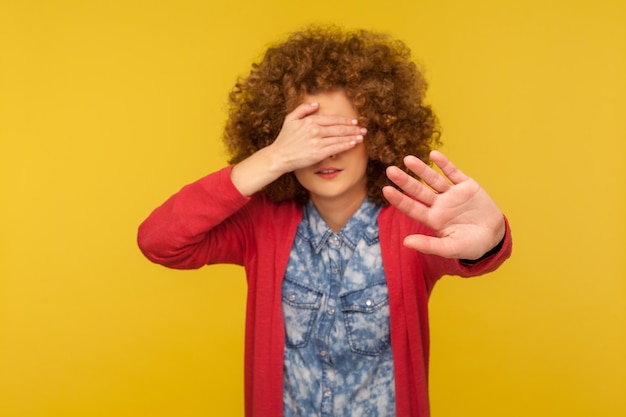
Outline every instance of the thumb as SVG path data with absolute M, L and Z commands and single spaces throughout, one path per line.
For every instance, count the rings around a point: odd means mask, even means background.
M 419 234 L 406 236 L 403 243 L 405 247 L 416 250 L 424 254 L 437 255 L 446 258 L 453 258 L 458 257 L 456 255 L 441 238 Z

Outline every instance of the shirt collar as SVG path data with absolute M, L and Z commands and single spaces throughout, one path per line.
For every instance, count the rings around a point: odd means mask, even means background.
M 372 245 L 378 241 L 378 233 L 377 218 L 381 207 L 368 200 L 366 197 L 357 211 L 339 233 L 335 234 L 328 226 L 321 217 L 314 204 L 310 200 L 304 208 L 303 220 L 307 225 L 303 230 L 308 235 L 303 237 L 309 240 L 315 252 L 319 253 L 325 245 L 332 246 L 332 239 L 338 239 L 353 250 L 355 249 L 360 239 L 363 238 L 368 245 Z

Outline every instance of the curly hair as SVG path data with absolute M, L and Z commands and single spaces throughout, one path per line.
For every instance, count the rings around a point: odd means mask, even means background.
M 382 206 L 388 204 L 381 191 L 382 187 L 390 183 L 385 174 L 386 167 L 390 165 L 403 166 L 402 158 L 409 153 L 428 163 L 430 150 L 440 144 L 440 132 L 437 119 L 431 108 L 423 103 L 427 84 L 421 71 L 411 59 L 411 50 L 401 41 L 392 39 L 386 34 L 363 30 L 347 31 L 333 27 L 311 27 L 293 34 L 285 41 L 269 48 L 260 62 L 254 63 L 248 76 L 239 79 L 229 96 L 229 115 L 224 134 L 224 141 L 231 156 L 228 163 L 238 163 L 273 142 L 280 132 L 285 116 L 299 104 L 304 95 L 331 91 L 341 87 L 358 111 L 359 125 L 367 128 L 368 132 L 364 141 L 369 159 L 367 169 L 367 195 L 370 200 Z M 293 173 L 287 173 L 264 188 L 263 192 L 275 202 L 293 198 L 302 205 L 308 201 L 308 193 L 298 182 Z

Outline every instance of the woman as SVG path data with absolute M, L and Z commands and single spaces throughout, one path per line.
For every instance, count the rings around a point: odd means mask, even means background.
M 423 103 L 426 83 L 404 44 L 385 35 L 365 31 L 345 32 L 335 28 L 312 28 L 292 34 L 286 41 L 269 48 L 261 62 L 254 64 L 249 75 L 238 82 L 230 96 L 231 108 L 224 138 L 231 154 L 230 165 L 183 188 L 149 216 L 140 227 L 138 241 L 143 253 L 152 261 L 174 268 L 197 268 L 207 264 L 232 263 L 245 266 L 248 282 L 245 368 L 246 416 L 331 416 L 429 416 L 427 379 L 429 345 L 427 300 L 436 281 L 443 275 L 475 276 L 495 270 L 511 253 L 511 236 L 505 217 L 484 190 L 433 148 L 438 144 L 439 133 L 434 113 Z M 441 168 L 443 176 L 427 166 L 430 158 Z

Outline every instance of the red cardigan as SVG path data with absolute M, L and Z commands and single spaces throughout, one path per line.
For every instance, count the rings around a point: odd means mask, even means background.
M 284 327 L 281 298 L 281 285 L 295 234 L 302 217 L 302 208 L 291 201 L 276 204 L 258 194 L 251 198 L 241 195 L 230 180 L 230 166 L 186 186 L 155 210 L 139 227 L 138 242 L 140 249 L 151 261 L 173 268 L 185 269 L 198 268 L 206 264 L 227 263 L 243 265 L 247 275 L 248 287 L 245 344 L 245 410 L 248 417 L 274 417 L 282 415 Z M 390 206 L 382 209 L 378 219 L 381 250 L 388 287 L 390 306 L 391 336 L 396 388 L 396 411 L 398 416 L 429 417 L 428 383 L 429 335 L 427 301 L 435 282 L 443 275 L 475 276 L 493 271 L 510 256 L 512 244 L 508 222 L 504 244 L 498 253 L 473 265 L 418 252 L 404 247 L 402 241 L 407 234 L 433 232 Z

